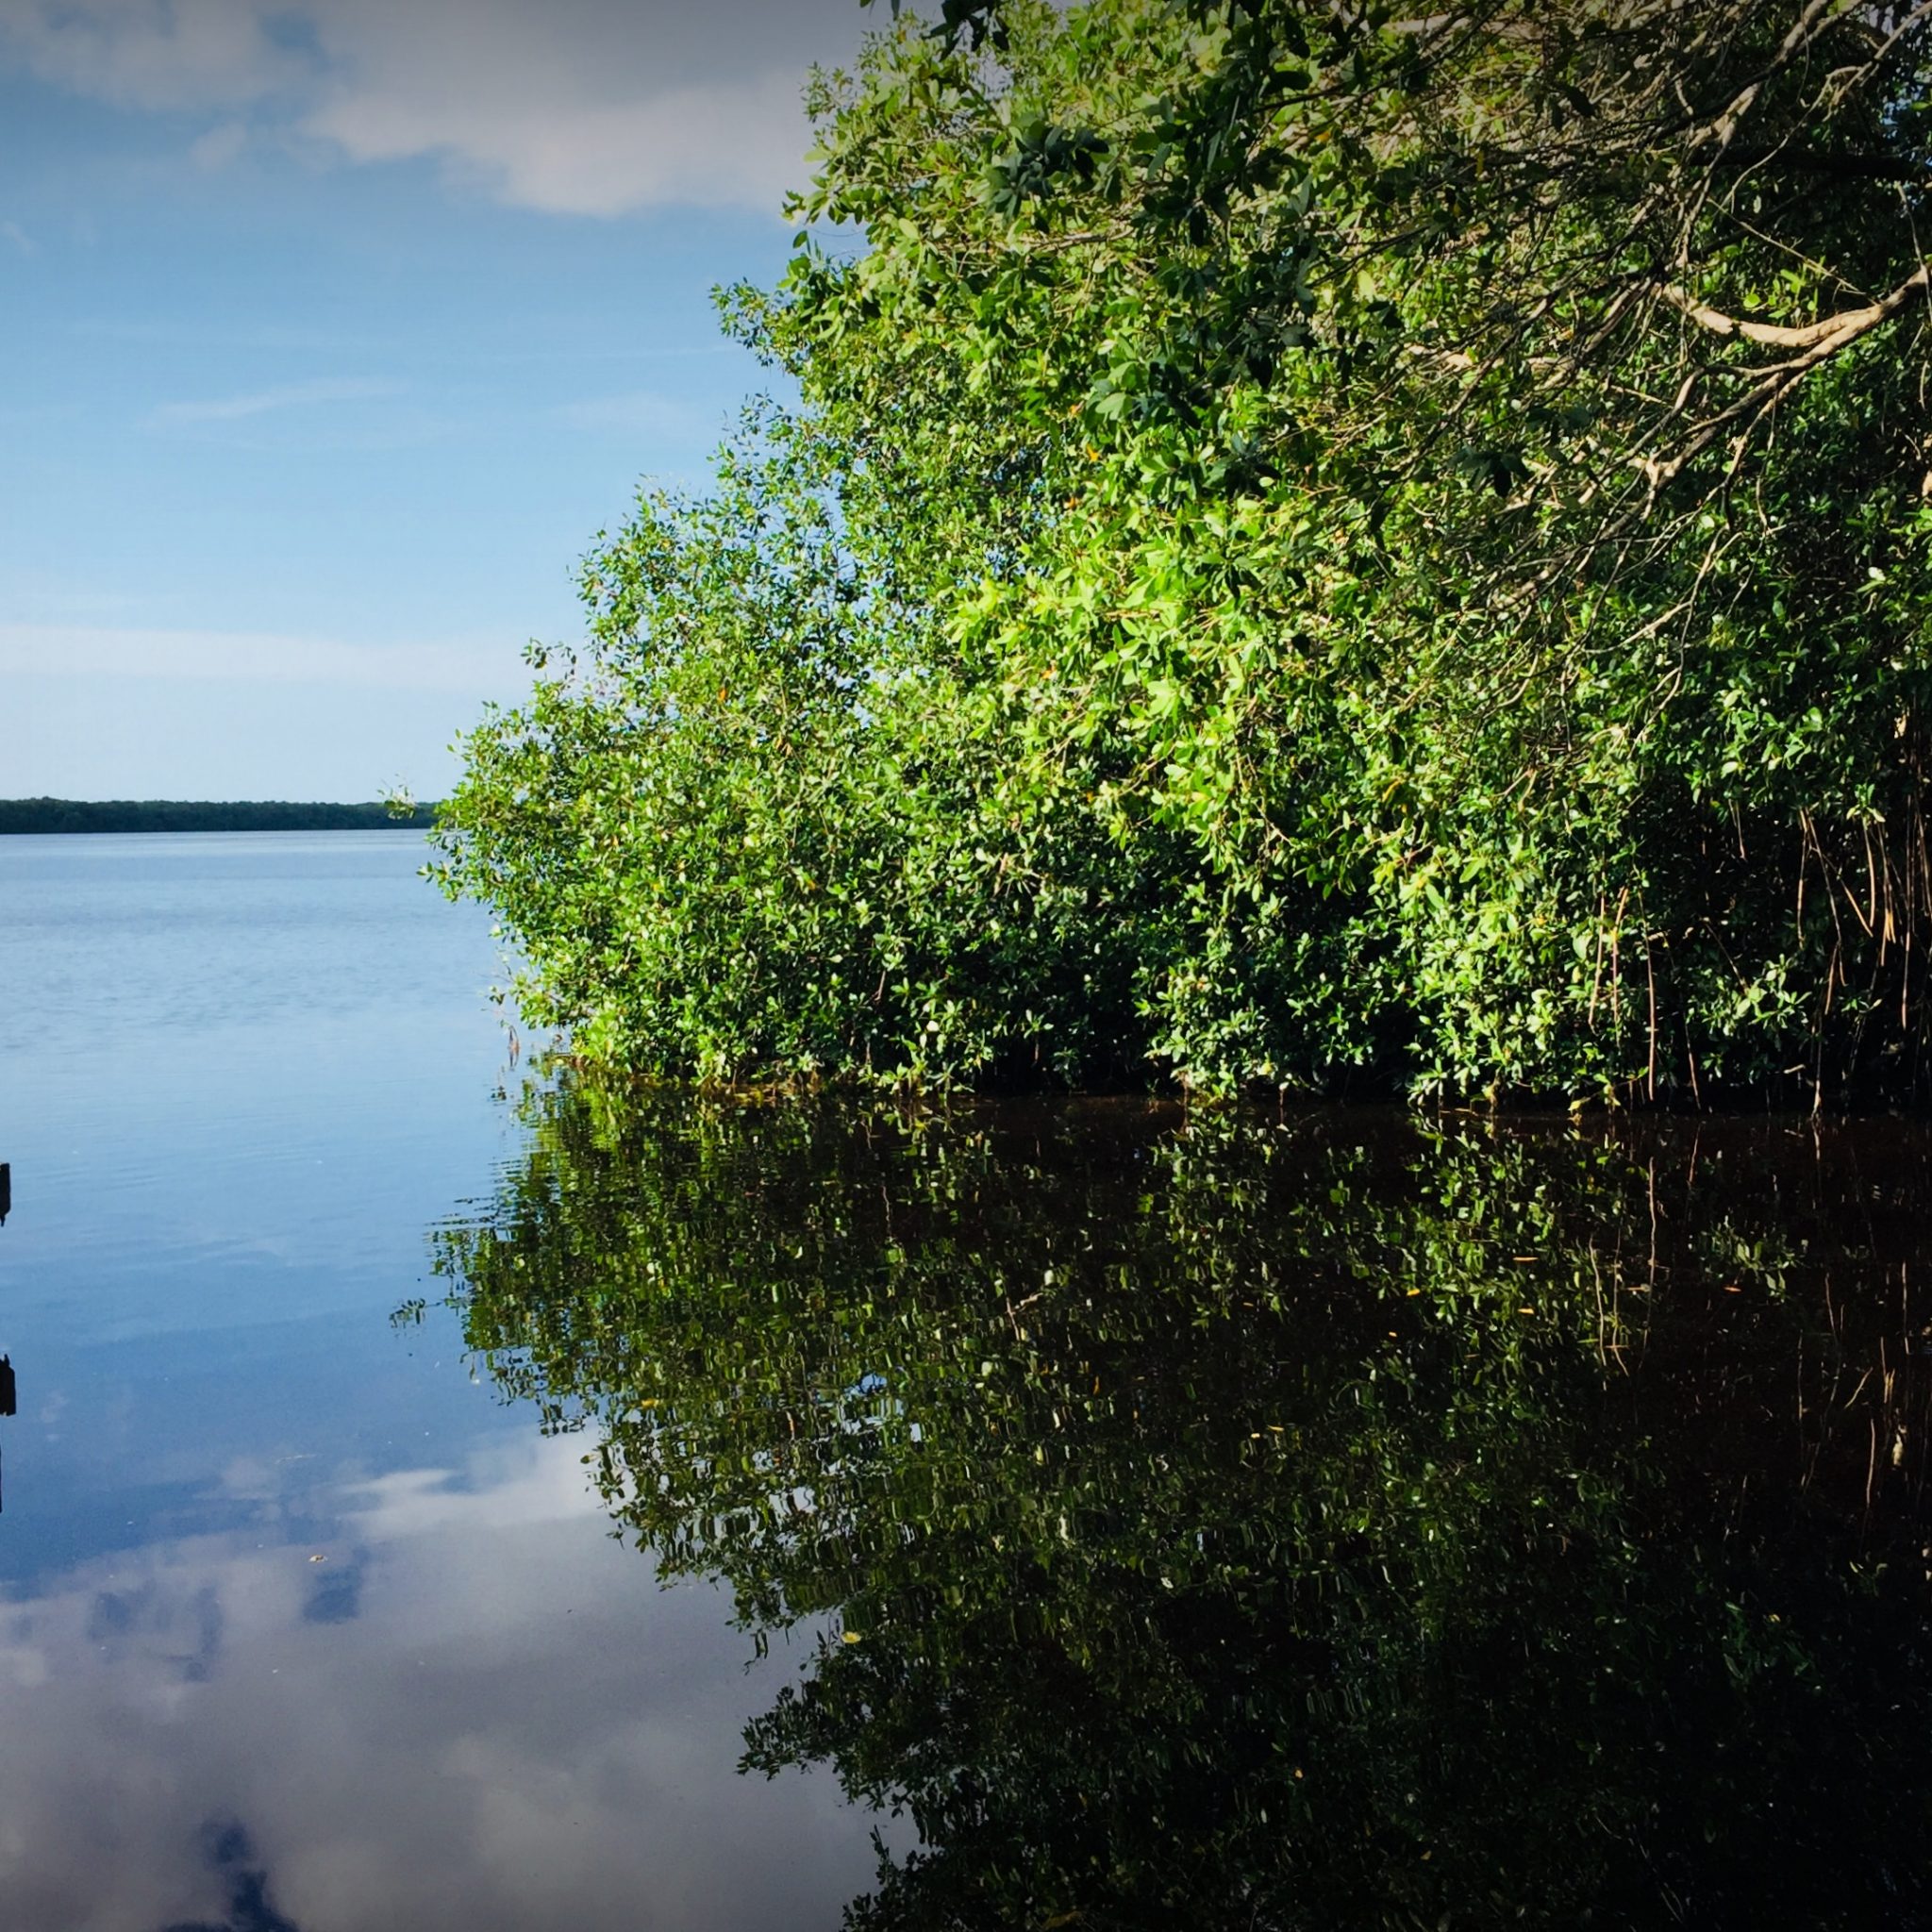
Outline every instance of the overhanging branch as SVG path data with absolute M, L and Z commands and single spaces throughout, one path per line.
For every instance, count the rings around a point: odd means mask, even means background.
M 1928 269 L 1924 265 L 1877 302 L 1834 315 L 1813 324 L 1793 327 L 1730 316 L 1696 300 L 1674 285 L 1657 285 L 1657 294 L 1690 320 L 1720 338 L 1739 338 L 1769 346 L 1804 350 L 1819 348 L 1828 356 L 1894 315 L 1919 291 L 1928 287 Z

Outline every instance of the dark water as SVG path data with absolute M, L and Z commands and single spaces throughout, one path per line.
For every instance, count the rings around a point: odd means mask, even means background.
M 1112 1104 L 955 1108 L 940 1116 L 603 1092 L 512 1069 L 485 1006 L 486 936 L 411 881 L 409 841 L 347 838 L 1 842 L 0 1157 L 15 1160 L 16 1215 L 0 1233 L 0 1341 L 21 1370 L 21 1415 L 0 1424 L 0 1925 L 339 1932 L 366 1927 L 1372 1927 L 1932 1924 L 1932 1526 L 1926 1516 L 1932 1140 L 1907 1124 L 1510 1125 L 1324 1110 L 1231 1116 Z

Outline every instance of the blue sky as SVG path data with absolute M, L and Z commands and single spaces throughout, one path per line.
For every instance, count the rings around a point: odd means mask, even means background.
M 454 774 L 448 741 L 488 700 L 519 693 L 524 643 L 576 632 L 573 565 L 598 530 L 620 520 L 641 476 L 697 484 L 721 429 L 766 375 L 717 334 L 710 286 L 780 272 L 791 237 L 777 209 L 804 174 L 799 87 L 812 59 L 844 64 L 880 16 L 849 0 L 0 0 L 0 796 L 364 798 L 397 779 L 436 796 Z

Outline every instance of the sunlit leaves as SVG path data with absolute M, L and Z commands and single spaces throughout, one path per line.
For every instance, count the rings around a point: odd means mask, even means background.
M 1920 93 L 1927 21 L 1885 42 L 1858 10 L 1774 0 L 1486 2 L 1462 15 L 1212 0 L 1008 0 L 896 23 L 847 75 L 812 84 L 822 146 L 791 267 L 775 289 L 729 291 L 727 325 L 798 384 L 800 409 L 726 461 L 713 505 L 651 503 L 589 563 L 596 663 L 471 738 L 471 778 L 448 818 L 452 885 L 496 900 L 531 959 L 530 997 L 596 1054 L 648 1072 L 702 1077 L 1336 1086 L 1624 1101 L 1757 1091 L 1895 1098 L 1922 1091 L 1932 876 L 1924 810 L 1932 674 L 1922 297 L 1856 319 L 1916 274 L 1927 168 Z

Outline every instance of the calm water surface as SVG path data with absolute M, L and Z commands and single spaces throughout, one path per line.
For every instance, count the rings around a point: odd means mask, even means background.
M 0 1232 L 0 1344 L 18 1371 L 19 1415 L 0 1422 L 0 1926 L 10 1932 L 153 1932 L 183 1925 L 245 1932 L 828 1925 L 874 1871 L 869 1824 L 825 1776 L 768 1784 L 737 1775 L 741 1728 L 795 1666 L 782 1648 L 761 1669 L 716 1588 L 658 1591 L 647 1565 L 614 1542 L 574 1440 L 551 1437 L 467 1370 L 452 1318 L 399 1331 L 389 1319 L 429 1274 L 429 1237 L 520 1155 L 525 1129 L 494 1097 L 507 1068 L 487 920 L 445 904 L 419 879 L 415 834 L 0 838 L 0 1158 L 12 1163 L 14 1210 Z
M 16 1211 L 0 1235 L 0 1341 L 20 1370 L 20 1415 L 0 1423 L 0 1925 L 160 1932 L 359 1932 L 362 1927 L 1297 1927 L 1932 1925 L 1932 1524 L 1927 1521 L 1932 1141 L 1902 1123 L 1586 1126 L 1316 1110 L 1220 1115 L 1120 1103 L 956 1108 L 939 1116 L 608 1092 L 508 1062 L 483 923 L 420 886 L 410 837 L 0 840 L 0 1158 L 14 1161 Z

